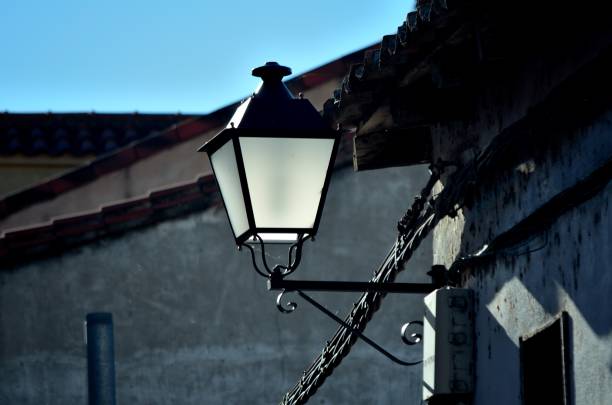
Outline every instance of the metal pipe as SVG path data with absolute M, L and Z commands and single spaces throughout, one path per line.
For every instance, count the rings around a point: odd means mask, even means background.
M 86 341 L 88 365 L 88 387 L 89 405 L 116 405 L 115 380 L 114 351 L 113 322 L 111 313 L 91 313 L 86 315 Z

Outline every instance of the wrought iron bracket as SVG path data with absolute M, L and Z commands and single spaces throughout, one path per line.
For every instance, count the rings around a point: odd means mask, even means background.
M 276 303 L 278 310 L 283 313 L 292 313 L 297 307 L 297 303 L 290 301 L 283 304 L 283 295 L 287 292 L 295 292 L 303 299 L 352 334 L 395 363 L 405 366 L 421 365 L 422 361 L 405 361 L 395 356 L 365 335 L 361 331 L 340 318 L 304 292 L 304 291 L 349 292 L 365 292 L 383 294 L 391 293 L 412 294 L 427 294 L 447 284 L 449 280 L 444 275 L 441 268 L 429 273 L 432 278 L 433 283 L 405 283 L 383 282 L 322 281 L 316 280 L 289 280 L 285 277 L 294 272 L 300 263 L 303 243 L 312 237 L 305 235 L 298 235 L 297 242 L 290 246 L 287 264 L 270 267 L 267 262 L 266 257 L 265 246 L 262 240 L 257 234 L 252 242 L 260 247 L 262 268 L 257 265 L 255 249 L 247 243 L 240 245 L 249 249 L 255 271 L 267 279 L 267 285 L 269 290 L 281 291 L 277 298 Z M 409 327 L 416 325 L 424 326 L 422 321 L 412 321 L 403 325 L 401 329 L 401 340 L 408 345 L 414 345 L 422 342 L 422 335 L 418 333 L 409 333 Z
M 395 363 L 404 366 L 414 366 L 422 363 L 422 360 L 416 361 L 405 361 L 392 354 L 360 331 L 349 324 L 334 314 L 314 299 L 305 293 L 299 290 L 294 290 L 299 296 L 311 305 L 336 322 L 352 334 Z M 422 335 L 417 333 L 413 333 L 409 336 L 413 339 L 407 338 L 408 328 L 413 325 L 418 325 L 423 326 L 423 322 L 419 321 L 412 321 L 403 325 L 401 329 L 402 340 L 405 344 L 412 345 L 419 344 L 422 340 Z M 285 290 L 279 294 L 277 301 L 277 305 L 280 311 L 284 313 L 289 313 L 294 311 L 297 307 L 296 302 L 289 302 L 287 310 L 282 305 L 281 300 Z
M 321 304 L 302 291 L 351 292 L 395 293 L 414 294 L 427 294 L 442 286 L 440 278 L 434 278 L 434 283 L 392 283 L 329 281 L 301 280 L 286 280 L 283 273 L 277 271 L 271 273 L 268 277 L 267 285 L 269 290 L 282 290 L 277 299 L 277 308 L 283 313 L 291 313 L 297 308 L 297 304 L 289 301 L 285 307 L 282 302 L 283 295 L 287 292 L 296 292 L 300 297 L 355 336 L 395 363 L 405 366 L 419 365 L 423 361 L 405 361 L 392 354 L 381 346 L 345 321 L 337 316 Z M 413 333 L 408 337 L 408 328 L 413 325 L 423 326 L 422 321 L 412 321 L 403 325 L 401 329 L 401 337 L 403 342 L 408 345 L 419 344 L 422 340 L 422 335 L 418 333 Z
M 278 272 L 270 274 L 267 284 L 269 290 L 298 291 L 317 291 L 340 292 L 364 292 L 387 293 L 420 294 L 427 294 L 441 287 L 443 284 L 431 283 L 390 283 L 335 281 L 294 280 L 284 279 L 283 274 Z

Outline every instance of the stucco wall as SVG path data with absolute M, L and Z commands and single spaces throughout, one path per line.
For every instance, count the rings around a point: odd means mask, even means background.
M 519 337 L 530 334 L 548 324 L 562 311 L 569 312 L 570 384 L 570 404 L 612 404 L 612 309 L 609 298 L 612 293 L 612 256 L 609 249 L 612 224 L 609 202 L 612 195 L 612 185 L 588 202 L 562 216 L 547 232 L 548 242 L 543 249 L 532 253 L 498 260 L 486 267 L 478 270 L 465 286 L 475 291 L 477 299 L 475 324 L 477 339 L 475 404 L 518 404 L 521 396 Z M 533 243 L 534 248 L 542 240 Z
M 275 307 L 276 294 L 266 291 L 265 280 L 253 273 L 248 252 L 236 252 L 223 207 L 100 241 L 58 256 L 0 273 L 0 404 L 77 404 L 86 402 L 86 363 L 82 322 L 87 312 L 108 311 L 114 313 L 118 402 L 133 404 L 275 404 L 297 380 L 336 329 L 336 325 L 302 301 L 294 314 L 282 315 Z M 294 276 L 307 279 L 338 279 L 367 280 L 394 242 L 396 223 L 426 180 L 427 170 L 423 167 L 355 173 L 348 167 L 334 173 L 318 239 L 305 245 L 303 265 Z M 311 401 L 322 404 L 394 404 L 419 403 L 421 367 L 406 368 L 396 365 L 360 342 Z M 365 333 L 404 359 L 419 359 L 422 348 L 404 346 L 399 339 L 400 324 L 422 317 L 422 296 L 389 296 Z M 412 259 L 399 281 L 424 280 L 431 263 L 430 241 Z M 348 312 L 357 295 L 312 293 L 341 316 Z

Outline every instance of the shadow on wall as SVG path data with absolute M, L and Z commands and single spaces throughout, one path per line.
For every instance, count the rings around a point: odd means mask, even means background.
M 494 278 L 500 287 L 511 278 L 518 277 L 549 314 L 556 314 L 565 307 L 564 300 L 571 299 L 597 336 L 604 336 L 612 332 L 612 315 L 607 311 L 601 311 L 601 305 L 612 293 L 612 274 L 604 270 L 612 267 L 612 257 L 607 249 L 612 222 L 609 210 L 609 197 L 612 187 L 608 182 L 602 190 L 578 203 L 568 201 L 565 194 L 561 202 L 566 204 L 555 212 L 542 213 L 549 216 L 531 223 L 536 229 L 529 228 L 530 234 L 499 254 L 511 271 L 497 271 L 498 265 L 482 272 L 478 271 L 473 275 L 479 277 L 484 274 Z M 612 140 L 609 136 L 609 124 L 612 112 L 603 115 L 590 126 L 568 133 L 542 136 L 526 144 L 517 145 L 504 153 L 504 158 L 497 163 L 504 169 L 479 180 L 478 189 L 462 213 L 465 222 L 461 239 L 459 256 L 474 254 L 501 234 L 512 228 L 558 194 L 574 185 L 608 163 L 612 152 Z
M 520 368 L 519 337 L 532 333 L 548 323 L 563 310 L 570 314 L 570 323 L 571 403 L 609 403 L 612 392 L 612 348 L 609 337 L 612 332 L 612 309 L 607 303 L 612 292 L 612 259 L 608 247 L 612 222 L 609 207 L 612 184 L 608 183 L 595 194 L 576 204 L 569 203 L 565 196 L 561 201 L 567 204 L 555 212 L 545 212 L 549 217 L 529 230 L 531 234 L 493 256 L 485 263 L 466 270 L 463 276 L 465 286 L 476 291 L 476 403 L 516 403 L 520 397 Z M 529 145 L 516 145 L 516 149 L 505 153 L 505 162 L 497 162 L 506 168 L 482 180 L 469 206 L 461 211 L 464 227 L 457 227 L 461 235 L 458 257 L 473 254 L 513 227 L 563 190 L 567 190 L 605 164 L 610 159 L 610 137 L 603 132 L 608 114 L 602 120 L 588 128 L 582 129 L 572 134 L 558 134 L 556 140 L 551 136 Z
M 478 270 L 469 275 L 478 278 L 486 277 L 494 280 L 498 289 L 512 278 L 516 276 L 538 301 L 548 314 L 555 314 L 566 307 L 566 301 L 572 302 L 583 316 L 591 329 L 599 336 L 606 336 L 612 332 L 612 317 L 609 310 L 602 307 L 612 293 L 612 274 L 606 270 L 612 266 L 612 259 L 605 244 L 609 237 L 612 221 L 609 212 L 609 196 L 612 191 L 612 184 L 605 189 L 591 200 L 562 215 L 551 227 L 540 232 L 529 240 L 520 242 L 520 246 L 501 253 L 497 259 L 503 259 L 504 265 L 491 266 L 486 270 Z M 463 252 L 476 251 L 473 234 L 466 232 L 460 248 Z M 470 216 L 469 211 L 465 218 L 465 229 L 478 229 L 474 224 L 481 221 L 482 216 L 477 218 Z M 517 316 L 526 315 L 520 308 L 516 308 Z
M 520 384 L 520 361 L 518 338 L 539 329 L 562 311 L 567 311 L 571 317 L 569 340 L 571 369 L 572 367 L 570 394 L 573 398 L 590 399 L 601 402 L 612 385 L 612 376 L 609 372 L 612 349 L 606 341 L 612 329 L 612 310 L 604 304 L 612 292 L 612 276 L 603 269 L 610 269 L 609 251 L 601 247 L 602 241 L 609 240 L 610 220 L 608 202 L 612 186 L 609 185 L 605 190 L 589 201 L 561 216 L 539 237 L 524 246 L 512 256 L 496 257 L 493 262 L 472 272 L 466 286 L 474 289 L 477 297 L 476 309 L 477 359 L 476 363 L 477 383 L 477 397 L 482 395 L 482 404 L 503 392 L 503 398 L 516 398 Z M 473 219 L 466 217 L 466 226 L 470 226 Z

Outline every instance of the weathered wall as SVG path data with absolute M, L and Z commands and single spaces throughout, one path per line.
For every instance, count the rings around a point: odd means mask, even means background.
M 612 403 L 612 308 L 607 303 L 612 291 L 612 256 L 610 252 L 610 231 L 612 227 L 609 204 L 612 187 L 608 187 L 581 205 L 569 209 L 541 232 L 512 251 L 505 252 L 486 264 L 472 266 L 464 273 L 463 286 L 474 289 L 476 297 L 476 362 L 474 404 L 517 404 L 521 401 L 519 338 L 543 327 L 563 310 L 570 314 L 571 404 Z M 446 218 L 434 229 L 434 263 L 450 266 L 457 258 L 474 254 L 500 234 L 511 229 L 557 194 L 575 185 L 612 158 L 612 110 L 608 110 L 587 124 L 576 128 L 554 126 L 555 117 L 548 117 L 554 132 L 532 134 L 541 141 L 512 149 L 512 155 L 506 155 L 496 171 L 474 186 L 473 201 L 461 209 L 456 218 Z M 526 61 L 508 77 L 483 79 L 486 83 L 478 96 L 473 120 L 436 128 L 434 142 L 435 158 L 467 162 L 483 150 L 492 139 L 518 120 L 522 119 L 564 79 L 596 54 L 597 42 L 585 42 L 584 46 L 572 48 L 577 43 L 570 43 L 561 56 L 555 48 L 544 50 L 538 55 L 526 55 Z M 538 131 L 546 131 L 549 124 L 541 122 Z M 567 110 L 565 114 L 572 116 L 575 111 Z
M 118 402 L 133 404 L 275 404 L 294 383 L 336 329 L 336 325 L 302 301 L 294 314 L 282 315 L 274 305 L 276 294 L 266 291 L 265 280 L 253 273 L 248 252 L 236 252 L 223 207 L 94 243 L 58 256 L 0 273 L 0 404 L 77 404 L 86 402 L 86 363 L 82 324 L 86 312 L 107 311 L 114 313 Z M 367 280 L 394 242 L 396 223 L 426 180 L 427 171 L 422 167 L 354 173 L 348 167 L 334 173 L 318 239 L 304 247 L 304 261 L 298 272 L 299 278 Z M 420 395 L 420 367 L 399 367 L 360 342 L 314 397 L 313 402 L 325 404 L 393 404 L 418 403 Z M 422 296 L 388 296 L 366 333 L 403 359 L 419 359 L 422 348 L 402 346 L 399 336 L 400 324 L 422 317 Z M 422 280 L 431 263 L 431 245 L 425 244 L 399 280 Z M 342 315 L 349 311 L 356 294 L 312 294 Z
M 551 322 L 562 311 L 568 311 L 570 319 L 570 404 L 612 404 L 612 309 L 608 303 L 612 292 L 612 256 L 609 249 L 612 225 L 609 203 L 612 192 L 612 185 L 588 202 L 562 216 L 546 233 L 548 240 L 544 248 L 533 253 L 503 258 L 484 268 L 478 269 L 465 285 L 476 292 L 477 300 L 476 330 L 477 340 L 475 404 L 520 404 L 520 370 L 519 337 L 532 333 Z M 542 238 L 529 245 L 533 247 L 541 246 Z

